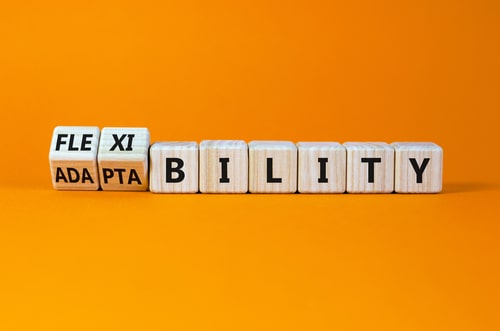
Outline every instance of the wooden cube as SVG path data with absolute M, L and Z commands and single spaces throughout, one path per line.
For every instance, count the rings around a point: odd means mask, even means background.
M 336 142 L 297 142 L 298 152 L 298 191 L 301 193 L 344 193 L 346 186 L 346 150 L 344 146 Z
M 99 189 L 99 179 L 97 163 L 97 157 L 100 133 L 99 128 L 92 126 L 59 126 L 54 129 L 52 139 L 49 156 L 53 187 L 58 190 L 95 190 Z
M 201 193 L 246 193 L 248 190 L 248 146 L 243 140 L 205 140 L 200 143 L 200 165 L 199 188 Z
M 252 193 L 295 193 L 297 188 L 297 148 L 294 143 L 285 141 L 253 141 L 249 143 L 249 191 Z
M 150 175 L 150 190 L 154 193 L 198 193 L 198 144 L 195 142 L 159 142 L 152 145 L 150 149 L 151 168 Z
M 442 191 L 442 175 L 443 151 L 441 147 L 431 142 L 396 142 L 391 144 L 395 149 L 395 191 L 399 193 L 437 193 Z
M 394 189 L 394 149 L 391 145 L 381 142 L 348 142 L 344 144 L 347 150 L 347 193 L 391 193 Z
M 100 143 L 99 142 L 98 160 L 101 189 L 106 190 L 129 191 L 144 191 L 148 189 L 148 153 L 150 141 L 150 135 L 147 128 L 114 128 L 108 127 L 102 129 Z

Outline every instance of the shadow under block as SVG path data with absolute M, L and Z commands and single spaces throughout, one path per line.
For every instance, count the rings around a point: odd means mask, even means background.
M 159 142 L 153 144 L 150 149 L 151 168 L 150 173 L 150 191 L 154 193 L 198 193 L 198 144 L 195 142 Z
M 391 144 L 395 149 L 395 191 L 398 193 L 437 193 L 442 191 L 442 177 L 443 151 L 441 147 L 433 143 L 420 142 L 396 142 Z
M 390 144 L 379 142 L 346 142 L 344 145 L 347 151 L 347 183 L 346 191 L 349 193 L 391 193 L 394 189 L 394 149 Z
M 200 143 L 200 151 L 199 155 L 200 159 L 199 188 L 201 193 L 246 193 L 248 190 L 248 146 L 243 140 L 205 140 Z
M 335 142 L 297 142 L 298 152 L 298 191 L 301 193 L 344 193 L 346 186 L 346 150 L 344 146 Z
M 98 160 L 101 188 L 104 190 L 129 191 L 146 191 L 148 188 L 148 153 L 150 141 L 150 135 L 147 128 L 115 128 L 107 127 L 102 129 L 100 143 L 99 142 Z
M 295 193 L 297 189 L 297 146 L 291 142 L 281 141 L 252 141 L 249 145 L 249 191 L 252 193 Z
M 95 190 L 99 189 L 99 179 L 97 163 L 97 157 L 100 133 L 99 128 L 91 126 L 59 126 L 54 129 L 52 139 L 49 156 L 53 187 L 58 190 Z

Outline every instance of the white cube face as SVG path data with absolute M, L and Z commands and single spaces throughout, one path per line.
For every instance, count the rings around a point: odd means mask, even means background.
M 381 142 L 348 142 L 344 144 L 347 151 L 347 172 L 346 189 L 348 193 L 391 193 L 394 189 L 394 149 L 391 145 Z
M 297 150 L 296 145 L 291 142 L 277 141 L 253 141 L 249 143 L 249 191 L 252 193 L 295 193 L 297 189 Z
M 150 190 L 154 193 L 198 193 L 198 144 L 195 142 L 160 142 L 152 145 L 150 149 L 151 166 L 150 175 Z
M 442 191 L 442 175 L 443 151 L 441 147 L 433 143 L 427 142 L 396 142 L 391 144 L 395 149 L 395 191 L 399 193 L 437 193 Z
M 97 161 L 97 157 L 100 134 L 99 128 L 91 126 L 59 126 L 54 129 L 49 155 L 49 159 L 52 177 L 52 183 L 54 188 L 58 190 L 95 190 L 99 189 L 99 179 Z
M 99 145 L 98 160 L 100 179 L 100 183 L 103 190 L 132 191 L 144 191 L 148 189 L 148 153 L 150 141 L 150 137 L 148 129 L 144 128 L 103 128 Z
M 346 150 L 344 146 L 336 142 L 297 142 L 298 152 L 298 191 L 301 193 L 344 193 L 346 186 Z
M 205 140 L 200 143 L 200 173 L 199 180 L 200 192 L 205 193 L 246 193 L 248 190 L 248 146 L 243 140 Z

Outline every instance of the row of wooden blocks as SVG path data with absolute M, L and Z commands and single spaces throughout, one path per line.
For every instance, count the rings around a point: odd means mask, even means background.
M 147 128 L 106 128 L 75 126 L 59 126 L 54 129 L 49 157 L 54 189 L 64 190 L 97 190 L 140 191 L 149 190 L 155 193 L 282 193 L 379 193 L 436 193 L 442 190 L 442 148 L 433 143 L 413 142 L 397 142 L 390 144 L 378 142 L 349 142 L 342 144 L 334 142 L 300 142 L 296 144 L 285 141 L 254 141 L 247 143 L 241 140 L 205 140 L 198 144 L 194 142 L 158 142 L 150 145 L 150 135 Z

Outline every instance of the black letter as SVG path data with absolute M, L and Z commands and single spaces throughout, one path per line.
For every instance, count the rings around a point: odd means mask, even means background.
M 177 183 L 182 182 L 185 177 L 185 173 L 180 169 L 184 166 L 184 163 L 182 159 L 178 158 L 166 158 L 166 182 L 169 183 Z M 173 178 L 172 173 L 175 172 L 178 174 L 177 178 Z M 172 166 L 173 163 L 176 163 L 177 166 L 175 167 Z
M 69 182 L 71 183 L 75 183 L 79 182 L 80 178 L 80 176 L 78 170 L 74 168 L 67 168 Z M 75 176 L 74 178 L 72 175 L 73 173 Z
M 108 179 L 112 178 L 114 175 L 114 173 L 112 169 L 107 168 L 103 168 L 103 175 L 104 183 L 106 184 L 108 183 Z
M 83 168 L 82 177 L 82 183 L 85 183 L 86 180 L 88 180 L 93 184 L 94 182 L 90 174 L 90 173 L 87 168 Z
M 128 144 L 126 149 L 127 151 L 131 151 L 133 150 L 132 147 L 132 143 L 133 139 L 135 136 L 135 134 L 130 134 L 126 135 L 128 136 Z
M 267 158 L 267 183 L 281 183 L 283 179 L 279 178 L 273 178 L 273 159 L 271 158 Z
M 86 138 L 92 138 L 93 135 L 91 134 L 83 134 L 82 137 L 81 147 L 81 151 L 90 151 L 91 149 L 90 147 L 86 147 L 86 145 L 90 144 L 92 142 Z
M 62 140 L 63 137 L 67 137 L 69 135 L 65 134 L 58 134 L 57 139 L 56 145 L 56 149 L 54 150 L 59 151 L 60 149 L 60 147 L 61 145 L 66 143 L 67 142 Z
M 74 134 L 70 134 L 70 137 L 68 150 L 71 151 L 78 151 L 78 148 L 74 146 L 73 147 L 74 139 L 75 135 Z
M 230 183 L 230 179 L 227 176 L 227 165 L 229 162 L 229 158 L 219 158 L 219 162 L 221 163 L 221 177 L 219 180 L 220 183 Z
M 132 184 L 132 181 L 136 181 L 140 186 L 142 184 L 138 175 L 135 169 L 131 169 L 130 172 L 128 183 L 128 184 Z
M 60 182 L 58 181 L 62 179 L 66 184 L 68 182 L 64 174 L 64 173 L 60 167 L 57 167 L 56 174 L 56 182 Z
M 110 151 L 113 151 L 118 147 L 120 151 L 123 151 L 124 149 L 122 145 L 122 141 L 123 141 L 126 135 L 121 135 L 120 139 L 117 134 L 113 134 L 114 144 L 110 149 Z
M 361 158 L 361 162 L 364 163 L 368 163 L 368 183 L 374 183 L 374 165 L 375 163 L 379 163 L 381 162 L 381 158 Z
M 125 169 L 116 169 L 115 167 L 114 171 L 117 172 L 118 172 L 119 178 L 119 183 L 122 184 L 123 184 L 123 172 L 125 172 Z
M 318 162 L 320 163 L 320 176 L 318 179 L 318 183 L 328 183 L 328 179 L 326 176 L 326 163 L 328 162 L 328 158 L 318 158 Z
M 424 158 L 424 159 L 421 166 L 419 167 L 417 162 L 415 158 L 409 158 L 410 162 L 416 174 L 417 178 L 416 182 L 418 183 L 422 183 L 423 181 L 422 179 L 423 173 L 427 166 L 430 160 L 430 158 Z

